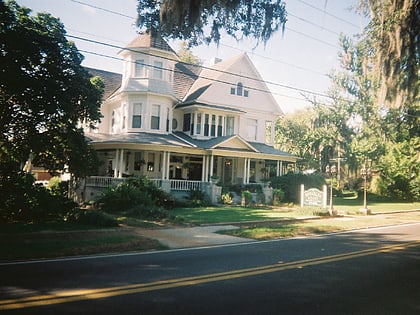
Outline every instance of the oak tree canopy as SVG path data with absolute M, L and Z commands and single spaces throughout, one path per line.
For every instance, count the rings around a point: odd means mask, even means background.
M 287 14 L 284 1 L 278 0 L 162 0 L 139 0 L 137 9 L 138 15 L 137 24 L 142 31 L 153 29 L 160 31 L 161 35 L 167 38 L 186 40 L 192 45 L 214 42 L 218 44 L 221 38 L 222 29 L 229 35 L 238 40 L 244 37 L 250 37 L 262 42 L 266 43 L 274 33 L 280 29 L 284 30 Z

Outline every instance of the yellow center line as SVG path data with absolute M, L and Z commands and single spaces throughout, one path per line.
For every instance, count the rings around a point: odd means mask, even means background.
M 54 294 L 46 295 L 33 296 L 4 300 L 0 300 L 0 310 L 7 310 L 58 304 L 85 300 L 94 299 L 107 298 L 115 296 L 146 292 L 200 284 L 219 281 L 228 280 L 276 272 L 291 269 L 300 268 L 361 257 L 381 253 L 386 253 L 406 249 L 420 245 L 420 240 L 411 242 L 385 246 L 377 248 L 368 249 L 333 255 L 283 263 L 217 273 L 204 275 L 157 281 L 148 283 L 143 283 L 96 289 L 77 290 Z

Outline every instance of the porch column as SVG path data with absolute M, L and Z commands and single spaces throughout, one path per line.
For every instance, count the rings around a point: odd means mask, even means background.
M 280 161 L 280 171 L 279 176 L 282 176 L 283 174 L 283 163 L 284 162 Z
M 120 151 L 119 172 L 119 176 L 117 177 L 122 178 L 122 173 L 123 173 L 122 171 L 124 166 L 123 161 L 124 163 L 123 159 L 124 155 L 124 149 L 121 149 Z
M 166 170 L 165 179 L 168 179 L 169 181 L 169 177 L 170 161 L 170 153 L 168 150 L 167 155 L 167 161 L 166 166 L 167 164 Z
M 163 180 L 165 179 L 166 169 L 166 164 L 167 160 L 166 157 L 167 153 L 168 152 L 164 151 L 162 153 L 162 164 L 161 175 L 161 179 Z
M 248 158 L 244 158 L 244 163 L 243 178 L 243 184 L 246 184 L 247 172 L 247 162 Z
M 210 157 L 210 176 L 211 178 L 214 174 L 213 173 L 214 162 L 214 158 L 213 153 Z
M 246 180 L 247 178 L 246 183 L 247 184 L 249 184 L 250 174 L 250 158 L 246 159 L 248 160 L 247 169 L 247 175 Z
M 115 153 L 115 157 L 114 172 L 114 178 L 117 178 L 118 176 L 119 159 L 119 149 L 116 149 Z
M 207 181 L 206 178 L 206 163 L 207 159 L 205 155 L 203 155 L 202 158 L 202 176 L 201 181 Z
M 206 154 L 206 158 L 205 173 L 205 181 L 208 182 L 210 178 L 209 173 L 210 173 L 209 169 L 210 161 L 210 156 L 207 156 Z
M 280 161 L 277 160 L 276 172 L 276 176 L 278 177 L 280 173 Z

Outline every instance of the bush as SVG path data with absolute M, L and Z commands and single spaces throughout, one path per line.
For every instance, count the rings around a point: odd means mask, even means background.
M 225 204 L 229 205 L 233 203 L 233 194 L 229 192 L 222 194 L 221 197 L 222 203 Z
M 0 221 L 5 223 L 16 222 L 39 222 L 57 219 L 61 220 L 68 211 L 75 207 L 75 203 L 61 195 L 57 195 L 53 194 L 43 186 L 34 184 L 35 180 L 31 174 L 18 173 L 14 173 L 6 178 L 0 178 Z
M 98 227 L 114 227 L 118 226 L 117 220 L 105 213 L 101 211 L 97 210 L 87 210 L 75 209 L 69 212 L 66 217 L 66 221 L 73 222 L 80 224 Z
M 102 197 L 97 201 L 101 205 L 101 209 L 111 212 L 120 212 L 129 211 L 143 217 L 154 217 L 154 215 L 159 208 L 171 209 L 174 204 L 174 198 L 169 194 L 156 187 L 152 182 L 145 177 L 139 177 L 137 178 L 131 178 L 114 187 L 110 187 L 104 191 Z
M 271 186 L 274 189 L 281 189 L 284 193 L 284 201 L 298 203 L 299 199 L 300 185 L 303 184 L 305 185 L 305 189 L 316 188 L 322 190 L 322 186 L 326 183 L 324 177 L 320 174 L 299 174 L 289 173 L 282 176 L 270 178 Z
M 244 207 L 245 206 L 249 206 L 252 202 L 252 193 L 250 191 L 246 190 L 243 190 L 241 194 Z
M 187 201 L 187 205 L 193 207 L 199 207 L 211 205 L 209 199 L 206 194 L 202 191 L 198 189 L 195 190 L 191 190 L 189 191 L 189 195 L 186 197 Z

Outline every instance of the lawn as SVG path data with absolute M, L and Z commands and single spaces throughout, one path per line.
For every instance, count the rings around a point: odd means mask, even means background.
M 109 253 L 114 252 L 137 251 L 156 249 L 166 249 L 159 242 L 142 237 L 137 234 L 133 231 L 121 228 L 95 229 L 91 227 L 61 222 L 63 223 L 30 224 L 22 225 L 24 224 L 0 225 L 0 261 L 5 260 L 16 260 L 42 258 Z
M 319 219 L 315 220 L 311 219 L 292 222 L 276 222 L 264 225 L 262 224 L 252 224 L 244 225 L 239 229 L 219 232 L 226 234 L 259 240 L 266 240 L 306 235 L 322 234 L 350 230 L 392 225 L 413 223 L 420 222 L 420 212 L 410 212 L 394 214 L 386 214 L 367 216 L 339 217 Z
M 309 209 L 311 210 L 292 208 L 284 208 L 262 207 L 252 208 L 237 206 L 211 206 L 213 207 L 191 208 L 182 208 L 171 210 L 171 214 L 187 223 L 200 225 L 201 224 L 232 223 L 237 222 L 260 221 L 265 221 L 300 218 L 314 215 L 314 209 Z M 316 209 L 317 212 L 326 214 L 327 211 Z
M 182 208 L 171 210 L 171 214 L 187 223 L 194 224 L 204 224 L 227 223 L 255 221 L 267 221 L 289 219 L 296 219 L 318 216 L 326 216 L 328 213 L 327 209 L 323 209 L 314 207 L 306 207 L 302 208 L 298 207 L 290 208 L 286 207 L 260 207 L 252 208 L 237 206 L 212 206 L 214 207 L 192 208 Z M 384 202 L 368 203 L 368 207 L 373 214 L 378 213 L 402 210 L 411 210 L 420 209 L 420 203 Z M 340 214 L 357 214 L 364 203 L 355 198 L 334 198 L 334 209 L 338 210 Z

